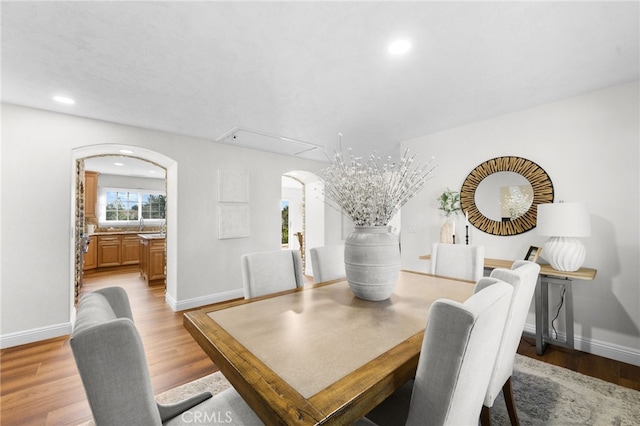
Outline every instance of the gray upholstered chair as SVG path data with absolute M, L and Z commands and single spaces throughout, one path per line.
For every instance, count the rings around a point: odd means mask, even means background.
M 434 302 L 430 310 L 415 379 L 410 381 L 375 408 L 358 424 L 398 425 L 402 424 L 423 426 L 432 425 L 477 425 L 502 334 L 495 331 L 503 330 L 512 293 L 512 286 L 495 279 L 485 278 L 491 281 L 491 285 L 473 295 L 464 304 L 444 299 Z
M 280 250 L 276 251 L 271 251 L 246 254 L 241 257 L 242 269 L 244 297 L 248 299 L 264 295 L 286 290 L 303 287 L 304 282 L 301 257 L 299 252 L 295 250 Z
M 431 261 L 431 274 L 467 280 L 476 282 L 483 277 L 484 269 L 484 247 L 471 245 L 434 243 L 432 248 Z
M 231 388 L 213 396 L 208 391 L 175 404 L 167 405 L 157 403 L 154 396 L 142 341 L 134 324 L 126 291 L 119 287 L 110 287 L 86 294 L 80 300 L 73 332 L 70 343 L 95 422 L 97 426 L 110 425 L 170 425 L 193 424 L 195 418 L 219 419 L 223 415 L 222 422 L 229 419 L 232 424 L 261 424 L 260 420 L 235 390 Z
M 481 421 L 483 425 L 490 425 L 490 409 L 493 405 L 496 398 L 502 389 L 511 423 L 513 425 L 519 424 L 512 392 L 511 379 L 516 352 L 520 341 L 531 302 L 537 282 L 540 269 L 538 264 L 528 261 L 521 260 L 514 262 L 511 270 L 498 268 L 493 270 L 490 277 L 504 281 L 513 287 L 513 293 L 504 330 L 497 357 L 484 401 L 484 405 L 482 410 Z M 482 290 L 486 284 L 482 280 L 476 284 L 475 292 Z
M 344 245 L 327 245 L 310 249 L 311 260 L 313 272 L 314 282 L 318 283 L 346 277 L 344 258 Z

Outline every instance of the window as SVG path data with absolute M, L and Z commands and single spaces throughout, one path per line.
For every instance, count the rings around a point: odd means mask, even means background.
M 100 223 L 104 225 L 124 225 L 138 223 L 142 217 L 147 224 L 160 223 L 165 219 L 166 196 L 165 193 L 157 191 L 141 191 L 126 189 L 105 188 L 100 191 L 99 213 Z
M 165 199 L 165 195 L 157 194 L 157 195 L 146 193 L 141 193 L 141 208 L 142 216 L 146 219 L 165 219 L 165 207 L 166 203 Z
M 136 193 L 121 191 L 106 191 L 106 212 L 105 210 L 106 221 L 136 221 L 140 219 L 138 214 L 139 208 L 140 193 Z

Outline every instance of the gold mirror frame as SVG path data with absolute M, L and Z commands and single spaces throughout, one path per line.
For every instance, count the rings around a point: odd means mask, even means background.
M 520 157 L 506 156 L 491 159 L 481 164 L 469 173 L 462 186 L 460 193 L 460 204 L 463 212 L 467 212 L 470 223 L 478 229 L 489 234 L 504 236 L 515 235 L 529 231 L 537 225 L 537 204 L 552 203 L 554 198 L 553 184 L 545 171 L 538 164 Z M 475 203 L 475 193 L 481 181 L 490 175 L 498 172 L 515 172 L 525 177 L 532 187 L 534 196 L 531 206 L 525 214 L 515 219 L 504 222 L 493 220 L 486 217 L 479 211 Z

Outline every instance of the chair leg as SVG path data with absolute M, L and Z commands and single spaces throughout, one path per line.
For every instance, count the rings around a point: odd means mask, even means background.
M 504 395 L 506 405 L 510 420 L 512 426 L 519 426 L 519 421 L 518 419 L 512 391 L 511 378 L 510 376 L 505 383 L 502 390 Z
M 491 421 L 490 408 L 486 406 L 483 405 L 481 413 L 480 420 L 481 426 L 489 426 L 491 425 Z

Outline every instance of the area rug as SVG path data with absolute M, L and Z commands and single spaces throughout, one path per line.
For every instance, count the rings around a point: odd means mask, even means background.
M 512 381 L 514 396 L 519 419 L 522 426 L 533 425 L 586 425 L 590 426 L 611 425 L 640 425 L 640 392 L 620 386 L 566 369 L 535 360 L 517 354 Z M 499 394 L 491 411 L 493 425 L 510 425 L 503 396 Z
M 601 426 L 599 425 L 635 426 L 640 425 L 640 392 L 577 373 L 570 370 L 541 362 L 524 356 L 516 355 L 513 383 L 514 396 L 521 426 L 536 425 L 555 425 L 559 426 L 574 425 Z M 157 400 L 162 403 L 176 402 L 192 395 L 205 391 L 209 391 L 215 394 L 231 386 L 220 371 L 157 395 Z M 510 425 L 502 395 L 499 395 L 491 411 L 493 426 Z M 92 421 L 81 426 L 91 426 Z

